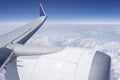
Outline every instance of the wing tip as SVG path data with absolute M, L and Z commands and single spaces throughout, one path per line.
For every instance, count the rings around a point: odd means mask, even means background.
M 46 16 L 46 14 L 43 7 L 41 3 L 40 4 L 40 16 Z

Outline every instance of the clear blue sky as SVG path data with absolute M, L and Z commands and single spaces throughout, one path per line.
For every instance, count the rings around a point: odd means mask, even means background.
M 30 21 L 38 17 L 39 15 L 39 4 L 41 1 L 44 6 L 47 14 L 49 18 L 47 19 L 50 21 L 83 21 L 120 21 L 120 0 L 0 0 L 0 22 L 14 22 Z

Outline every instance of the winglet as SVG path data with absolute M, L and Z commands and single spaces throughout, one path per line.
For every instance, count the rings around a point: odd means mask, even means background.
M 40 16 L 46 16 L 46 14 L 43 7 L 41 3 L 40 4 Z

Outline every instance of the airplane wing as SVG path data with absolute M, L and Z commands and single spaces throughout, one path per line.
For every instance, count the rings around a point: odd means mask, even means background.
M 8 33 L 1 36 L 0 37 L 0 72 L 4 66 L 10 61 L 12 56 L 13 56 L 15 52 L 14 51 L 16 45 L 14 44 L 21 44 L 21 45 L 26 43 L 26 41 L 28 41 L 31 36 L 40 28 L 47 18 L 46 14 L 43 8 L 42 4 L 40 4 L 40 17 L 38 18 L 34 21 L 22 27 Z
M 20 28 L 10 32 L 1 36 L 0 37 L 0 47 L 3 47 L 8 44 L 13 43 L 18 43 L 23 44 L 37 31 L 42 25 L 45 21 L 47 17 L 43 9 L 41 4 L 40 4 L 42 11 L 41 9 L 41 14 L 39 18 L 32 22 Z

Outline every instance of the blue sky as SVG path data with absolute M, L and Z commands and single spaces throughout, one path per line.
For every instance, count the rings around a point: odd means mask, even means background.
M 0 0 L 0 22 L 25 22 L 33 20 L 39 16 L 39 4 L 41 1 L 44 6 L 46 11 L 46 12 L 48 16 L 48 21 L 108 21 L 119 22 L 120 20 L 120 0 Z

